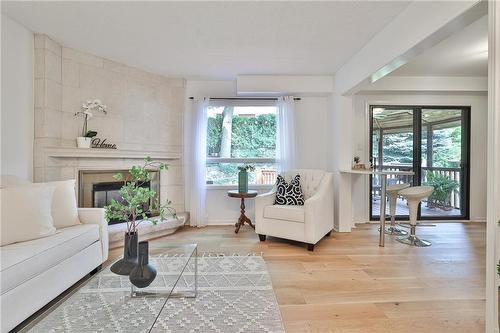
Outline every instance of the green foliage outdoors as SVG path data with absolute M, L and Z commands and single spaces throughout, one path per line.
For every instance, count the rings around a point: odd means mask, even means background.
M 437 167 L 458 168 L 461 158 L 461 126 L 439 129 L 433 129 L 432 146 L 432 155 L 433 159 L 432 164 L 433 167 Z M 404 133 L 384 133 L 383 151 L 384 165 L 412 165 L 413 161 L 413 136 L 412 129 L 408 129 Z M 422 159 L 425 161 L 427 157 L 427 140 L 426 133 L 422 132 Z M 378 132 L 374 131 L 373 157 L 378 157 Z M 426 165 L 431 165 L 428 161 Z
M 383 153 L 383 158 L 384 156 L 383 164 L 394 164 L 411 165 L 413 162 L 413 133 L 401 133 L 385 134 L 384 132 Z
M 207 150 L 208 156 L 218 156 L 221 146 L 221 139 L 222 121 L 223 119 L 222 114 L 217 114 L 216 117 L 208 117 L 207 140 Z
M 151 180 L 151 178 L 148 170 L 153 169 L 168 170 L 168 166 L 163 163 L 153 161 L 150 157 L 146 157 L 143 165 L 139 166 L 134 166 L 129 169 L 130 177 L 125 178 L 122 173 L 118 173 L 113 176 L 117 181 L 123 181 L 123 185 L 119 191 L 122 200 L 120 201 L 113 199 L 110 205 L 104 207 L 107 221 L 114 219 L 118 220 L 127 221 L 127 226 L 128 232 L 136 232 L 138 224 L 137 219 L 148 220 L 148 214 L 154 211 L 159 211 L 160 220 L 164 220 L 167 211 L 171 213 L 175 219 L 177 218 L 175 210 L 171 206 L 171 201 L 168 199 L 165 205 L 160 205 L 159 200 L 156 196 L 156 191 L 140 186 Z M 151 220 L 152 224 L 156 224 L 156 220 Z M 150 204 L 147 209 L 147 204 Z
M 444 175 L 438 173 L 432 172 L 427 172 L 427 180 L 424 185 L 434 186 L 434 192 L 429 196 L 428 201 L 431 206 L 450 207 L 450 201 L 451 193 L 459 188 L 459 184 L 455 181 L 451 179 Z
M 273 158 L 275 157 L 276 145 L 276 116 L 273 114 L 264 114 L 253 117 L 237 117 L 233 118 L 232 140 L 231 151 L 231 156 L 238 158 L 252 157 Z
M 461 159 L 461 126 L 451 128 L 439 129 L 433 131 L 433 167 L 448 167 L 453 168 L 458 167 Z
M 276 116 L 273 114 L 262 114 L 255 117 L 234 117 L 232 121 L 231 146 L 231 157 L 236 158 L 256 157 L 265 158 L 274 158 L 276 149 Z M 207 148 L 208 156 L 219 156 L 221 142 L 222 114 L 218 114 L 208 119 L 207 142 Z

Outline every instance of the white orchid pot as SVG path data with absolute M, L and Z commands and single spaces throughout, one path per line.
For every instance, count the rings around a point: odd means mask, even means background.
M 92 138 L 88 137 L 77 137 L 77 147 L 80 148 L 90 148 L 91 144 L 91 142 Z

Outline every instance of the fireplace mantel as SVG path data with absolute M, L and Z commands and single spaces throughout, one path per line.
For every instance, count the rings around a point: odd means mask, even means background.
M 115 149 L 107 149 L 91 148 L 87 149 L 67 147 L 46 147 L 44 151 L 46 156 L 56 158 L 89 158 L 122 159 L 143 159 L 147 156 L 157 160 L 175 160 L 180 159 L 181 155 L 180 153 L 172 152 L 150 151 L 125 150 Z

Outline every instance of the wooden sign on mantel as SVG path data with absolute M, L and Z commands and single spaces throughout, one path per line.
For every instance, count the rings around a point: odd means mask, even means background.
M 91 146 L 92 148 L 105 149 L 117 149 L 116 144 L 110 143 L 106 143 L 106 140 L 108 139 L 102 139 L 95 137 L 97 138 L 93 138 L 91 142 Z

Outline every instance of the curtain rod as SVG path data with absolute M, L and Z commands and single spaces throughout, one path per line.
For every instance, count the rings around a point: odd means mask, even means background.
M 275 101 L 279 99 L 274 97 L 273 98 L 269 98 L 251 97 L 232 97 L 222 98 L 224 97 L 219 98 L 215 97 L 216 98 L 209 98 L 212 100 L 271 100 Z M 294 100 L 299 101 L 302 99 L 298 97 L 295 97 Z M 191 96 L 187 98 L 194 101 L 194 98 L 195 97 Z

